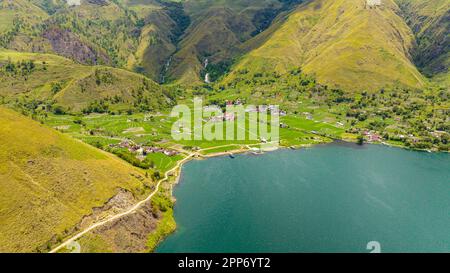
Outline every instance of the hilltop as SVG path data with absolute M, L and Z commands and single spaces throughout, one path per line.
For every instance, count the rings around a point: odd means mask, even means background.
M 174 98 L 170 99 L 166 90 L 151 80 L 142 75 L 125 70 L 103 66 L 89 66 L 76 63 L 63 57 L 49 54 L 27 53 L 4 50 L 0 50 L 0 74 L 2 78 L 0 85 L 0 96 L 4 103 L 27 105 L 27 108 L 51 110 L 65 111 L 78 113 L 82 111 L 86 112 L 103 112 L 136 110 L 147 111 L 160 109 L 166 107 L 174 102 Z
M 283 73 L 294 67 L 301 67 L 303 71 L 309 74 L 315 74 L 319 82 L 332 86 L 350 90 L 364 89 L 375 90 L 390 85 L 400 84 L 413 88 L 423 87 L 425 80 L 413 63 L 410 52 L 414 44 L 414 35 L 402 18 L 398 16 L 399 10 L 396 4 L 389 0 L 382 1 L 382 6 L 368 6 L 365 0 L 340 0 L 336 1 L 319 0 L 307 2 L 301 5 L 297 9 L 281 18 L 268 29 L 266 34 L 249 41 L 251 50 L 240 60 L 234 68 L 235 72 L 228 78 L 234 78 L 239 71 L 247 70 L 253 73 L 269 71 Z
M 378 1 L 356 0 L 264 0 L 215 0 L 211 1 L 199 0 L 172 1 L 168 0 L 123 0 L 75 1 L 76 5 L 67 5 L 65 1 L 20 0 L 2 2 L 0 8 L 1 19 L 0 36 L 0 46 L 17 51 L 56 54 L 86 65 L 106 65 L 143 74 L 156 82 L 191 86 L 203 83 L 207 73 L 213 82 L 230 73 L 225 83 L 230 82 L 240 71 L 284 73 L 299 66 L 305 73 L 314 74 L 318 81 L 324 84 L 351 91 L 366 89 L 373 90 L 400 85 L 410 88 L 422 88 L 430 80 L 446 83 L 448 79 L 449 55 L 448 20 L 450 5 L 446 0 L 384 0 Z

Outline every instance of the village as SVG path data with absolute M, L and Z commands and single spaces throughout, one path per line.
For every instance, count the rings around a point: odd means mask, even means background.
M 179 152 L 174 150 L 159 147 L 140 145 L 135 143 L 130 140 L 125 140 L 117 144 L 110 144 L 109 147 L 112 148 L 121 148 L 126 149 L 130 152 L 136 154 L 137 157 L 142 159 L 144 157 L 148 154 L 155 153 L 161 153 L 167 156 L 171 157 L 175 156 L 179 154 Z
M 286 116 L 287 112 L 283 110 L 278 110 L 276 105 L 258 105 L 260 106 L 247 107 L 245 110 L 246 113 L 273 113 L 277 110 L 280 116 Z M 215 122 L 232 121 L 236 121 L 237 117 L 236 113 L 232 112 L 230 113 L 226 112 L 219 115 L 212 116 L 207 119 L 202 120 L 205 122 Z M 244 101 L 240 99 L 233 100 L 226 100 L 225 102 L 226 106 L 244 106 Z M 217 105 L 209 105 L 204 107 L 203 106 L 203 111 L 210 112 L 214 111 L 221 108 Z

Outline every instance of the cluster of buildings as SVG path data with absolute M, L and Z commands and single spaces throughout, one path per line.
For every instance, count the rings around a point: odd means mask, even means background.
M 233 113 L 224 113 L 226 114 L 214 116 L 209 118 L 209 121 L 216 122 L 228 121 L 232 121 L 236 120 L 236 115 Z
M 239 99 L 233 100 L 235 101 L 231 100 L 226 100 L 225 103 L 226 101 L 226 105 L 233 105 L 237 106 L 239 105 L 243 105 L 243 101 L 242 100 L 238 98 Z
M 273 105 L 259 105 L 261 106 L 247 107 L 245 110 L 246 113 L 255 113 L 253 112 L 262 113 L 273 112 L 277 110 L 279 110 L 279 115 L 282 116 L 286 116 L 288 112 L 281 110 L 277 109 L 277 106 Z M 210 117 L 208 120 L 204 120 L 205 122 L 210 121 L 214 122 L 231 121 L 235 121 L 237 117 L 236 113 L 223 113 L 223 114 Z M 227 100 L 225 105 L 229 106 L 236 105 L 234 106 L 243 105 L 243 101 L 239 99 L 235 100 Z M 205 111 L 213 111 L 219 109 L 220 109 L 220 107 L 216 105 L 208 105 L 210 106 L 206 106 L 202 109 Z
M 274 112 L 278 110 L 280 116 L 286 116 L 287 114 L 287 112 L 283 110 L 279 110 L 275 105 L 261 105 L 254 107 L 250 107 L 246 109 L 246 112 L 257 112 L 259 113 Z
M 136 144 L 130 141 L 122 141 L 121 143 L 117 144 L 111 144 L 110 147 L 113 148 L 124 148 L 129 150 L 130 152 L 135 153 L 139 156 L 144 156 L 151 153 L 162 153 L 166 155 L 167 156 L 174 156 L 179 154 L 179 152 L 178 151 L 157 147 L 144 146 Z
M 383 137 L 376 133 L 371 131 L 365 131 L 364 130 L 363 135 L 367 138 L 368 142 L 381 142 L 383 141 Z

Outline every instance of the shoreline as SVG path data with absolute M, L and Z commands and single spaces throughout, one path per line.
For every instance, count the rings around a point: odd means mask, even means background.
M 413 149 L 403 146 L 397 145 L 393 145 L 385 142 L 379 143 L 365 143 L 362 145 L 360 145 L 355 142 L 339 139 L 332 139 L 333 141 L 325 143 L 307 144 L 300 145 L 294 146 L 282 146 L 280 145 L 277 149 L 269 151 L 265 151 L 257 155 L 263 155 L 266 153 L 275 152 L 281 150 L 295 150 L 293 151 L 321 146 L 336 145 L 343 146 L 355 149 L 364 149 L 365 146 L 370 145 L 377 145 L 416 152 L 441 153 L 449 153 L 449 151 L 432 151 Z M 251 149 L 238 149 L 229 151 L 215 153 L 207 155 L 203 155 L 199 154 L 197 158 L 194 156 L 187 160 L 181 164 L 176 172 L 174 180 L 171 184 L 171 197 L 176 203 L 176 199 L 173 193 L 173 187 L 179 185 L 181 178 L 183 165 L 191 161 L 196 160 L 206 160 L 212 158 L 229 156 L 234 155 L 245 155 L 251 153 Z M 153 254 L 158 247 L 167 237 L 176 232 L 176 228 L 165 237 L 161 239 L 156 246 L 152 252 Z M 234 144 L 230 144 L 231 147 Z
M 207 150 L 211 150 L 218 147 L 213 147 L 199 150 L 194 152 L 187 153 L 186 157 L 177 162 L 176 166 L 165 173 L 164 177 L 157 182 L 155 190 L 148 195 L 148 197 L 140 201 L 124 212 L 112 216 L 100 222 L 96 223 L 82 231 L 74 235 L 53 249 L 48 253 L 56 253 L 71 243 L 77 240 L 87 233 L 112 221 L 117 220 L 129 214 L 134 212 L 153 198 L 153 196 L 160 192 L 161 186 L 163 182 L 167 182 L 171 185 L 170 196 L 176 204 L 176 199 L 173 193 L 173 187 L 178 185 L 180 183 L 183 165 L 193 160 L 206 160 L 211 158 L 247 154 L 253 153 L 249 145 L 241 145 L 247 147 L 248 149 L 244 148 L 209 154 L 201 154 L 201 151 Z M 274 152 L 281 150 L 299 150 L 318 146 L 337 145 L 341 145 L 353 148 L 362 148 L 367 145 L 381 145 L 389 147 L 413 151 L 420 152 L 439 153 L 444 152 L 448 153 L 448 151 L 431 151 L 413 149 L 403 146 L 393 145 L 386 143 L 364 143 L 364 145 L 359 145 L 356 143 L 351 141 L 339 139 L 332 139 L 331 142 L 314 143 L 291 146 L 278 146 L 274 149 L 261 151 L 254 155 L 264 155 L 265 153 Z M 154 253 L 157 248 L 167 237 L 176 232 L 176 228 L 171 232 L 169 233 L 158 242 L 155 247 L 150 253 Z M 230 144 L 229 146 L 235 146 L 240 144 Z M 256 146 L 260 144 L 252 144 Z M 172 177 L 174 181 L 170 181 Z

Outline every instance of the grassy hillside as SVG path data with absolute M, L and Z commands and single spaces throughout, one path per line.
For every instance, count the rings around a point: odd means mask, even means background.
M 160 109 L 169 105 L 174 102 L 166 96 L 166 91 L 157 84 L 141 75 L 124 70 L 102 66 L 87 66 L 75 63 L 65 58 L 48 54 L 26 53 L 4 50 L 0 50 L 0 73 L 2 80 L 0 84 L 0 97 L 4 102 L 22 105 L 29 109 L 62 107 L 62 111 L 77 112 L 83 111 L 98 112 L 137 110 L 146 111 Z
M 39 250 L 43 251 L 47 250 L 47 244 L 57 243 L 58 238 L 62 238 L 80 221 L 83 216 L 91 213 L 93 207 L 100 207 L 120 189 L 126 189 L 133 193 L 139 198 L 144 188 L 145 179 L 143 173 L 116 158 L 46 127 L 6 108 L 0 108 L 0 136 L 2 140 L 0 144 L 0 223 L 0 252 L 27 252 Z
M 447 80 L 447 84 L 450 84 L 450 76 L 449 72 L 450 62 L 450 2 L 446 0 L 396 0 L 401 8 L 406 21 L 413 31 L 416 36 L 417 41 L 417 45 L 413 52 L 414 60 L 419 68 L 425 75 L 438 79 Z
M 181 3 L 168 1 L 144 0 L 129 0 L 124 3 L 129 9 L 137 14 L 141 26 L 140 31 L 139 42 L 136 51 L 129 57 L 127 67 L 145 73 L 155 80 L 161 82 L 165 82 L 165 74 L 172 55 L 176 52 L 178 40 L 190 23 L 190 18 L 185 14 Z
M 68 7 L 63 1 L 20 0 L 11 7 L 0 10 L 4 23 L 0 32 L 0 46 L 22 52 L 34 52 L 58 54 L 84 64 L 100 64 L 123 68 L 144 74 L 158 82 L 176 81 L 190 84 L 201 82 L 205 73 L 223 74 L 234 57 L 242 53 L 241 44 L 268 27 L 277 14 L 291 7 L 302 0 L 240 0 L 224 1 L 220 0 L 208 1 L 186 0 L 187 1 L 152 0 L 81 1 L 81 5 Z M 203 63 L 207 57 L 211 66 L 206 72 Z
M 316 75 L 319 82 L 349 90 L 362 89 L 375 90 L 389 85 L 400 84 L 415 88 L 424 86 L 424 79 L 413 64 L 409 53 L 414 43 L 414 37 L 409 28 L 398 15 L 399 11 L 397 5 L 390 0 L 384 0 L 381 7 L 368 7 L 365 0 L 341 0 L 335 1 L 317 0 L 307 2 L 299 7 L 285 18 L 281 18 L 267 30 L 268 34 L 250 41 L 248 48 L 257 47 L 245 55 L 235 67 L 234 72 L 227 80 L 237 77 L 240 71 L 249 71 L 254 73 L 264 71 L 276 71 L 280 73 L 288 71 L 294 67 L 301 66 L 304 72 Z
M 0 46 L 4 46 L 10 42 L 20 29 L 25 29 L 30 30 L 34 28 L 34 24 L 38 23 L 48 18 L 48 14 L 37 6 L 30 2 L 26 0 L 16 0 L 12 1 L 0 1 Z

